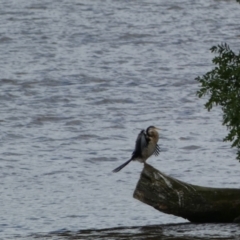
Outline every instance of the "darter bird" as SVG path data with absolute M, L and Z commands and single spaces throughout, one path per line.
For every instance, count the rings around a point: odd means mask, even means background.
M 160 148 L 158 144 L 157 143 L 159 139 L 159 134 L 157 130 L 159 130 L 159 129 L 153 126 L 149 126 L 146 130 L 141 130 L 136 140 L 135 149 L 132 154 L 132 157 L 127 161 L 115 169 L 114 168 L 113 172 L 117 172 L 119 171 L 132 161 L 136 160 L 140 162 L 144 162 L 153 154 L 157 156 L 160 152 Z

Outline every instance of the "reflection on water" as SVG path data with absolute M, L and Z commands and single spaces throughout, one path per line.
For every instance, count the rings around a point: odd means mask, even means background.
M 187 223 L 183 224 L 176 224 L 156 225 L 129 227 L 124 227 L 104 229 L 98 230 L 94 229 L 84 230 L 77 232 L 64 231 L 64 230 L 57 232 L 53 232 L 46 235 L 32 235 L 31 237 L 35 239 L 40 239 L 44 237 L 44 239 L 69 239 L 67 240 L 76 239 L 106 239 L 111 240 L 118 239 L 116 240 L 131 239 L 147 239 L 156 240 L 160 239 L 165 240 L 195 240 L 199 239 L 203 240 L 220 239 L 239 239 L 240 235 L 240 226 L 237 224 L 196 224 Z

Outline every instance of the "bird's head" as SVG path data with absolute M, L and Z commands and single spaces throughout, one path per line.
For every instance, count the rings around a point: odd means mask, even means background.
M 160 129 L 154 126 L 149 126 L 146 130 L 146 134 L 150 137 L 154 137 L 158 138 L 159 136 L 159 134 L 157 130 L 161 130 Z

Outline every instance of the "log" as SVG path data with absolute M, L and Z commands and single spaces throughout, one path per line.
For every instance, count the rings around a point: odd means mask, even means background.
M 240 189 L 206 187 L 189 184 L 166 175 L 145 162 L 141 175 L 134 192 L 133 197 L 147 204 L 164 213 L 170 214 L 184 218 L 195 223 L 225 223 L 240 222 Z

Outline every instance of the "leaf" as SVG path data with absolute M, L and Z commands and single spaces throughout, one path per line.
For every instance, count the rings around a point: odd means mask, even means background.
M 232 147 L 238 148 L 237 159 L 240 160 L 240 53 L 235 54 L 226 43 L 214 46 L 209 50 L 216 55 L 212 61 L 214 63 L 215 67 L 204 75 L 196 78 L 200 85 L 199 89 L 196 93 L 199 98 L 203 97 L 205 95 L 209 95 L 209 100 L 205 104 L 205 108 L 209 111 L 215 106 L 220 105 L 223 113 L 223 119 L 222 124 L 226 126 L 229 132 L 227 136 L 222 140 L 232 142 Z

